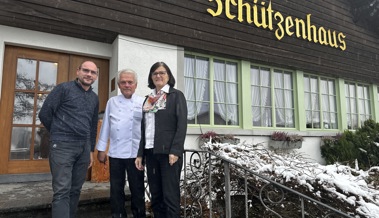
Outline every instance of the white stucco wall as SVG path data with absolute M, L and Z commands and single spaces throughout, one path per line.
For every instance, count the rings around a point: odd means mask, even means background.
M 0 94 L 0 100 L 1 98 L 1 91 L 3 72 L 4 55 L 5 45 L 18 45 L 16 46 L 35 48 L 43 50 L 48 50 L 74 54 L 84 55 L 89 56 L 108 59 L 112 58 L 112 53 L 113 47 L 109 44 L 96 42 L 69 37 L 51 34 L 11 27 L 0 25 Z
M 137 95 L 144 96 L 150 93 L 150 89 L 147 87 L 149 71 L 153 64 L 159 61 L 163 61 L 168 65 L 177 81 L 177 85 L 175 87 L 182 90 L 184 88 L 178 86 L 178 79 L 183 77 L 183 71 L 184 55 L 183 48 L 166 44 L 120 35 L 116 38 L 118 45 L 118 70 L 126 68 L 133 69 L 138 75 L 138 86 L 136 90 Z M 110 80 L 117 74 L 113 74 Z

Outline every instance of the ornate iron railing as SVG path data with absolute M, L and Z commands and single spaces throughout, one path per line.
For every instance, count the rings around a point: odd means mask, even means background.
M 233 217 L 315 217 L 352 217 L 341 211 L 335 209 L 325 203 L 321 202 L 272 180 L 256 173 L 241 165 L 231 161 L 210 151 L 185 150 L 182 186 L 182 217 L 232 218 Z

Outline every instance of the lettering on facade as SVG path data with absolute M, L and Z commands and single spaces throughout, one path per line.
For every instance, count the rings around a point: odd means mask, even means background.
M 208 7 L 207 12 L 214 17 L 219 16 L 224 13 L 227 18 L 231 20 L 236 19 L 241 23 L 244 22 L 254 25 L 259 28 L 268 29 L 275 32 L 276 39 L 281 40 L 285 35 L 292 36 L 296 36 L 297 38 L 301 38 L 310 42 L 319 43 L 319 44 L 341 49 L 342 51 L 346 50 L 345 34 L 341 32 L 337 32 L 334 30 L 327 29 L 323 27 L 318 27 L 312 24 L 311 19 L 311 14 L 307 14 L 305 19 L 295 18 L 291 16 L 283 16 L 282 12 L 277 12 L 272 9 L 271 1 L 270 0 L 267 6 L 265 2 L 258 4 L 258 0 L 253 0 L 251 4 L 242 0 L 208 0 L 211 2 L 215 1 L 217 5 L 216 11 Z M 237 10 L 237 14 L 232 13 L 232 8 Z

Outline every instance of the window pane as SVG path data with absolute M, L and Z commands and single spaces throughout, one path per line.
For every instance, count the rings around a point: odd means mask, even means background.
M 275 99 L 276 107 L 281 108 L 285 107 L 284 106 L 284 91 L 280 89 L 275 89 Z
M 57 76 L 57 70 L 58 64 L 49 62 L 40 61 L 39 64 L 39 90 L 42 91 L 50 91 L 56 86 Z
M 336 94 L 335 90 L 335 86 L 334 81 L 328 81 L 328 84 L 329 94 L 335 95 Z
M 355 97 L 356 96 L 355 93 L 355 85 L 350 84 L 349 87 L 349 91 L 350 97 Z
M 292 91 L 286 90 L 284 92 L 284 97 L 285 99 L 284 104 L 285 102 L 284 107 L 287 108 L 294 108 L 294 105 L 292 95 Z
M 185 81 L 185 91 L 186 89 L 185 95 L 186 99 L 192 101 L 190 100 L 194 101 L 195 99 L 195 79 L 191 78 L 186 78 Z
M 188 111 L 187 120 L 188 124 L 194 124 L 196 123 L 195 116 L 196 118 L 196 114 L 194 112 L 196 111 L 195 102 L 192 102 L 187 100 L 187 107 Z
M 237 83 L 238 82 L 237 73 L 237 65 L 234 63 L 228 63 L 226 66 L 226 81 L 229 82 Z
M 209 84 L 209 80 L 205 80 L 197 79 L 195 84 L 196 98 L 197 101 L 209 101 L 209 89 L 210 91 Z
M 275 88 L 282 88 L 284 87 L 283 84 L 282 74 L 278 73 L 276 73 L 275 72 L 274 77 Z
M 30 145 L 31 141 L 32 129 L 31 127 L 13 127 L 12 130 L 11 142 L 10 155 L 10 159 L 13 160 L 29 160 L 30 158 Z
M 18 58 L 17 63 L 17 75 L 15 89 L 28 90 L 33 90 L 35 89 L 36 71 L 37 65 L 37 61 L 35 60 L 26 59 Z
M 254 67 L 252 66 L 250 71 L 251 85 L 255 85 L 256 86 L 260 85 L 260 76 L 259 71 L 257 67 Z M 379 95 L 379 90 L 378 93 Z
M 260 107 L 252 107 L 252 122 L 253 126 L 262 126 L 262 118 L 261 114 Z
M 34 101 L 34 94 L 30 93 L 16 92 L 15 94 L 14 103 L 13 120 L 13 124 L 32 124 L 33 119 Z
M 311 78 L 310 81 L 311 88 L 311 92 L 318 93 L 318 82 L 317 78 Z
M 285 73 L 283 74 L 284 78 L 284 89 L 292 89 L 293 85 L 292 84 L 292 74 L 290 73 Z
M 317 94 L 311 94 L 312 104 L 313 108 L 311 109 L 314 110 L 319 111 L 319 95 Z
M 290 127 L 291 128 L 295 127 L 294 120 L 294 110 L 290 109 L 286 109 L 286 127 Z
M 304 100 L 305 105 L 303 106 L 305 106 L 305 110 L 310 110 L 312 109 L 311 94 L 309 93 L 305 93 L 304 95 L 305 99 Z
M 304 91 L 306 92 L 310 92 L 310 79 L 311 78 L 307 77 L 307 75 L 304 75 Z
M 270 107 L 272 106 L 271 99 L 271 89 L 269 88 L 262 88 L 262 92 L 261 94 L 262 100 L 261 105 L 264 106 Z
M 238 111 L 238 106 L 236 105 L 228 105 L 227 108 L 227 124 L 230 125 L 237 125 L 239 124 L 238 117 L 239 117 L 238 114 L 239 114 Z
M 306 111 L 306 127 L 309 128 L 313 128 L 312 119 L 312 112 L 310 111 Z
M 194 77 L 195 73 L 195 66 L 194 68 L 195 64 L 195 60 L 193 56 L 185 56 L 185 65 L 184 76 L 187 77 Z
M 224 63 L 216 62 L 215 60 L 214 67 L 214 79 L 218 81 L 225 81 L 225 67 Z
M 229 84 L 227 88 L 228 88 L 228 91 L 226 92 L 227 96 L 227 100 L 226 102 L 234 104 L 237 104 L 238 102 L 238 97 L 237 90 L 238 92 L 237 88 L 238 88 L 237 84 Z
M 210 104 L 207 102 L 203 102 L 201 103 L 200 112 L 198 114 L 197 118 L 197 122 L 200 124 L 209 124 L 210 122 Z
M 262 120 L 262 126 L 267 127 L 272 127 L 272 118 L 271 120 L 272 114 L 272 109 L 270 108 L 265 108 L 263 109 Z
M 260 94 L 259 87 L 251 87 L 251 97 L 252 105 L 255 106 L 260 106 L 261 104 L 261 99 L 262 95 Z M 253 115 L 254 117 L 254 114 Z
M 196 78 L 209 79 L 209 62 L 207 58 L 197 57 L 196 62 Z
M 286 121 L 284 109 L 278 109 L 277 107 L 276 112 L 276 127 L 285 127 L 285 121 Z
M 351 109 L 350 104 L 351 106 L 350 101 L 350 99 L 346 99 L 346 109 L 347 113 L 351 113 Z
M 226 113 L 226 105 L 224 104 L 215 104 L 214 107 L 214 121 L 215 125 L 226 125 L 226 118 L 227 120 Z
M 337 112 L 336 102 L 336 98 L 335 96 L 331 96 L 329 97 L 330 111 L 333 112 Z
M 221 103 L 225 103 L 226 101 L 225 97 L 226 99 L 225 87 L 224 83 L 220 82 L 215 82 L 214 84 L 215 88 L 214 93 L 214 98 L 215 102 Z
M 318 111 L 314 111 L 316 112 L 312 112 L 312 118 L 313 128 L 321 128 L 320 121 L 320 115 Z
M 270 70 L 266 68 L 262 68 L 261 71 L 261 85 L 265 87 L 271 87 L 271 81 L 270 74 Z

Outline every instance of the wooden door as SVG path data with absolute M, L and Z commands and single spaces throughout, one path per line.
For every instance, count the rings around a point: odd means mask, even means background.
M 98 65 L 103 75 L 99 79 L 96 90 L 102 94 L 100 99 L 101 104 L 100 111 L 104 110 L 108 96 L 108 70 L 109 68 L 107 60 L 97 59 L 62 53 L 10 46 L 6 46 L 3 73 L 3 79 L 0 106 L 0 149 L 4 152 L 0 152 L 0 174 L 44 173 L 49 171 L 48 157 L 49 149 L 49 134 L 38 119 L 38 113 L 46 97 L 57 84 L 67 81 L 75 79 L 76 75 L 76 70 L 82 61 L 87 60 L 92 60 Z

